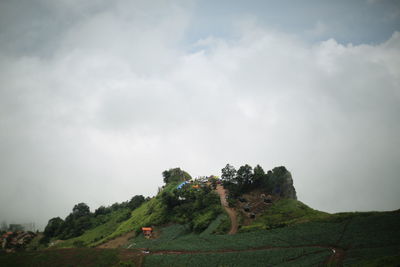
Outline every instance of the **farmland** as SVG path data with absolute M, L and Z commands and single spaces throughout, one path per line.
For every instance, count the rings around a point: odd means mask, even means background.
M 303 264 L 305 266 L 315 265 L 323 261 L 331 253 L 330 250 L 321 248 L 293 248 L 289 249 L 273 249 L 256 251 L 232 252 L 219 253 L 170 255 L 152 255 L 145 257 L 144 266 L 224 266 L 270 266 L 285 263 L 299 266 L 299 264 Z
M 218 267 L 226 260 L 226 266 L 245 266 L 241 262 L 242 258 L 258 259 L 261 261 L 265 255 L 269 255 L 275 259 L 281 259 L 279 263 L 308 266 L 314 262 L 322 263 L 327 260 L 333 255 L 332 249 L 343 251 L 343 263 L 352 265 L 388 257 L 388 261 L 400 251 L 400 231 L 398 227 L 400 216 L 398 212 L 374 213 L 344 213 L 331 216 L 320 221 L 298 224 L 293 226 L 264 231 L 257 231 L 232 235 L 207 235 L 185 234 L 185 227 L 175 225 L 164 228 L 163 233 L 159 239 L 147 240 L 139 235 L 129 246 L 133 248 L 147 248 L 153 253 L 144 260 L 147 266 L 154 264 L 161 266 L 168 266 L 172 261 L 176 261 L 176 266 L 185 266 L 190 263 L 198 262 L 198 266 L 213 266 L 208 263 L 201 265 L 200 261 L 205 259 L 201 255 L 207 255 L 207 259 Z M 235 258 L 234 264 L 229 263 L 228 259 Z M 296 264 L 291 260 L 292 258 L 296 258 Z
M 187 225 L 171 224 L 157 229 L 158 234 L 157 238 L 147 240 L 140 233 L 127 244 L 125 249 L 96 249 L 92 248 L 70 249 L 51 249 L 39 251 L 23 252 L 16 254 L 0 255 L 0 266 L 53 266 L 52 263 L 57 263 L 57 266 L 202 266 L 333 266 L 341 265 L 348 266 L 397 266 L 400 259 L 400 230 L 398 226 L 400 221 L 400 211 L 392 212 L 340 213 L 320 220 L 269 230 L 262 230 L 240 233 L 233 235 L 220 235 L 210 234 L 210 228 L 199 234 L 192 233 Z M 141 253 L 144 250 L 149 250 L 148 254 Z M 71 263 L 64 265 L 63 262 Z
M 387 212 L 345 213 L 334 214 L 318 220 L 269 230 L 261 230 L 239 233 L 235 235 L 221 235 L 211 234 L 213 229 L 208 229 L 198 234 L 191 232 L 187 225 L 171 224 L 157 229 L 158 237 L 149 240 L 144 238 L 142 234 L 138 235 L 127 244 L 125 249 L 96 249 L 92 248 L 70 249 L 51 249 L 0 255 L 0 266 L 52 266 L 53 262 L 60 266 L 119 266 L 164 266 L 290 266 L 315 266 L 319 265 L 370 266 L 395 266 L 399 262 L 400 240 L 400 230 L 398 226 L 400 221 L 400 211 Z M 209 226 L 213 228 L 222 218 L 217 218 L 215 223 Z M 141 253 L 145 249 L 149 249 L 148 255 Z M 62 265 L 64 261 L 71 264 Z
M 93 215 L 88 208 L 81 218 L 76 211 L 80 207 L 86 208 L 84 203 L 77 204 L 65 221 L 59 218 L 52 219 L 47 231 L 43 235 L 53 233 L 47 247 L 43 239 L 37 239 L 28 247 L 29 251 L 20 251 L 14 254 L 0 254 L 0 266 L 168 266 L 342 266 L 395 266 L 399 262 L 400 240 L 400 210 L 389 212 L 352 212 L 332 214 L 314 210 L 298 200 L 275 196 L 274 201 L 266 204 L 259 191 L 248 192 L 249 204 L 254 205 L 259 201 L 263 206 L 254 218 L 249 217 L 238 204 L 242 200 L 231 198 L 230 202 L 238 215 L 238 231 L 234 234 L 227 234 L 234 220 L 222 208 L 220 198 L 209 186 L 197 187 L 188 183 L 182 183 L 175 181 L 165 185 L 155 197 L 144 199 L 137 205 L 133 205 L 135 197 L 131 201 L 97 209 Z M 152 227 L 152 236 L 147 240 L 140 231 L 143 226 Z M 64 229 L 75 230 L 87 229 L 78 235 Z M 86 228 L 84 219 L 89 219 L 90 225 Z M 84 226 L 76 229 L 75 223 Z M 65 234 L 73 236 L 65 238 Z

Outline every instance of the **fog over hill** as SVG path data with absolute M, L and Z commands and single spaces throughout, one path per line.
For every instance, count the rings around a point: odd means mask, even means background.
M 162 182 L 161 171 L 180 166 L 193 176 L 219 174 L 225 165 L 260 164 L 267 169 L 283 165 L 292 173 L 298 199 L 316 209 L 331 212 L 361 210 L 391 210 L 399 208 L 400 198 L 400 123 L 400 6 L 398 1 L 337 1 L 328 4 L 313 0 L 294 4 L 287 1 L 248 1 L 242 4 L 221 1 L 216 4 L 211 1 L 52 1 L 48 0 L 20 1 L 5 0 L 0 3 L 0 189 L 0 221 L 25 223 L 33 221 L 43 227 L 49 218 L 68 214 L 76 203 L 86 202 L 93 210 L 97 207 L 127 200 L 137 194 L 154 195 Z

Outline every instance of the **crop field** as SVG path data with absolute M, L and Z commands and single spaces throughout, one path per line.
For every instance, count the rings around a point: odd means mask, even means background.
M 331 223 L 325 223 L 320 222 L 316 223 L 309 223 L 297 225 L 290 227 L 275 229 L 267 231 L 264 230 L 237 234 L 238 235 L 202 235 L 192 234 L 179 236 L 181 235 L 176 234 L 174 239 L 165 240 L 163 236 L 159 240 L 147 240 L 143 238 L 136 238 L 131 245 L 132 248 L 148 248 L 155 251 L 162 250 L 204 251 L 208 251 L 230 249 L 238 250 L 270 246 L 281 247 L 295 246 L 327 245 L 334 244 L 338 241 L 345 226 L 345 222 Z M 180 231 L 178 226 L 169 229 L 165 229 L 167 236 L 172 236 L 171 231 Z
M 101 250 L 86 248 L 80 249 L 64 249 L 50 250 L 36 251 L 13 253 L 0 255 L 0 266 L 14 267 L 37 266 L 43 267 L 50 266 L 92 266 L 112 266 L 119 263 L 118 252 L 117 250 Z
M 179 237 L 187 235 L 190 231 L 189 231 L 188 227 L 187 227 L 183 225 L 176 224 L 169 226 L 161 229 L 160 237 L 156 239 L 151 239 L 149 240 L 144 238 L 143 234 L 138 235 L 133 241 L 133 243 L 129 244 L 128 244 L 124 247 L 133 248 L 139 248 L 156 247 L 161 245 L 164 244 L 164 246 L 168 246 L 168 244 L 172 242 L 178 238 Z
M 216 235 L 204 233 L 194 234 L 190 232 L 188 226 L 175 224 L 160 229 L 158 239 L 145 240 L 141 234 L 135 238 L 126 246 L 130 248 L 121 250 L 88 248 L 76 249 L 55 249 L 7 254 L 0 255 L 0 266 L 135 266 L 169 266 L 313 266 L 342 264 L 346 266 L 398 266 L 400 259 L 400 211 L 380 213 L 350 213 L 333 215 L 329 220 L 323 220 L 268 230 L 241 233 L 234 235 Z M 149 248 L 150 254 L 144 254 L 139 251 L 144 248 Z
M 248 266 L 245 262 L 253 266 L 258 266 L 257 262 L 263 262 L 269 265 L 273 265 L 270 258 L 277 259 L 282 266 L 311 266 L 323 263 L 332 253 L 332 248 L 339 248 L 343 250 L 345 257 L 342 262 L 346 265 L 359 264 L 366 264 L 382 257 L 386 262 L 400 253 L 400 212 L 378 213 L 339 214 L 319 221 L 300 224 L 282 228 L 241 233 L 235 235 L 185 234 L 185 228 L 177 224 L 163 229 L 163 233 L 159 239 L 149 240 L 142 238 L 136 238 L 131 245 L 132 248 L 148 248 L 153 254 L 146 256 L 145 266 L 172 266 L 184 266 L 188 265 L 199 266 Z M 322 253 L 308 253 L 318 250 Z M 179 253 L 172 255 L 167 252 Z M 290 258 L 296 258 L 296 260 L 287 260 Z M 236 259 L 231 263 L 232 258 Z M 268 258 L 267 262 L 264 256 Z
M 152 255 L 145 257 L 144 266 L 212 266 L 273 266 L 285 263 L 298 266 L 311 266 L 322 262 L 332 253 L 329 249 L 313 248 L 293 248 L 289 249 L 272 249 L 260 251 L 232 252 L 216 253 L 194 254 L 168 255 Z

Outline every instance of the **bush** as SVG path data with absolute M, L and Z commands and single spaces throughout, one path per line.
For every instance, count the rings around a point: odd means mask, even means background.
M 182 182 L 187 181 L 192 179 L 192 178 L 188 173 L 183 170 L 182 170 L 179 168 L 175 168 L 173 169 L 165 170 L 162 174 L 164 178 L 164 183 L 166 184 L 174 182 Z

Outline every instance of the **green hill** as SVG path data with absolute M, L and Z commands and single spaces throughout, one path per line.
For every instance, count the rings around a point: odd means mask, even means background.
M 290 173 L 283 167 L 275 168 L 272 172 L 264 173 L 261 167 L 257 165 L 258 181 L 261 186 L 254 188 L 253 182 L 240 184 L 231 177 L 227 184 L 227 188 L 233 188 L 235 194 L 229 194 L 227 201 L 239 217 L 239 230 L 237 234 L 228 235 L 231 220 L 213 187 L 218 183 L 214 176 L 190 181 L 190 175 L 178 168 L 163 172 L 165 184 L 156 196 L 151 198 L 136 196 L 129 201 L 99 208 L 93 214 L 83 202 L 75 206 L 65 220 L 57 217 L 50 220 L 41 242 L 35 239 L 35 244 L 27 247 L 31 250 L 10 254 L 0 254 L 0 266 L 55 266 L 92 266 L 286 266 L 398 266 L 400 259 L 400 211 L 386 212 L 360 212 L 331 214 L 315 210 L 297 200 Z M 253 219 L 243 209 L 243 205 L 253 205 L 258 212 Z M 141 227 L 153 227 L 153 236 L 149 240 L 142 235 Z M 262 200 L 267 193 L 272 195 L 272 203 Z M 249 165 L 241 170 L 248 176 Z M 284 185 L 285 190 L 279 190 L 279 185 Z M 116 247 L 113 249 L 98 249 L 104 247 Z M 245 204 L 242 196 L 249 198 Z M 233 166 L 228 166 L 231 173 Z M 49 248 L 42 249 L 47 244 Z M 142 252 L 149 249 L 149 253 Z
M 251 225 L 242 227 L 240 231 L 247 231 L 278 228 L 296 224 L 301 223 L 309 222 L 331 217 L 330 214 L 312 209 L 306 205 L 299 201 L 292 199 L 281 199 L 275 203 L 268 209 L 253 221 Z

